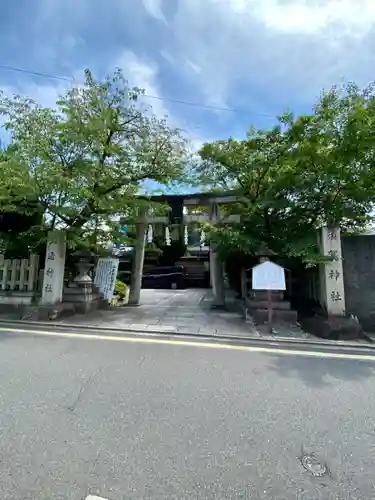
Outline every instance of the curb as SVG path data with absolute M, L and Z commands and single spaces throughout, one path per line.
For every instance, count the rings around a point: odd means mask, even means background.
M 149 330 L 144 331 L 137 329 L 127 328 L 99 327 L 69 323 L 59 324 L 54 322 L 50 322 L 18 320 L 10 320 L 0 319 L 0 325 L 9 326 L 13 325 L 26 326 L 31 329 L 41 327 L 65 330 L 71 329 L 92 332 L 98 332 L 115 333 L 116 335 L 129 334 L 145 337 L 150 336 L 156 336 L 168 338 L 192 339 L 204 341 L 207 340 L 219 342 L 235 342 L 265 344 L 271 344 L 277 346 L 283 345 L 296 347 L 323 348 L 327 349 L 332 348 L 346 350 L 360 350 L 371 351 L 375 350 L 375 344 L 371 338 L 366 336 L 363 338 L 369 343 L 365 344 L 348 341 L 323 340 L 290 338 L 286 337 L 258 336 L 251 335 L 247 336 L 231 336 L 203 334 L 191 332 L 178 333 L 177 331 Z

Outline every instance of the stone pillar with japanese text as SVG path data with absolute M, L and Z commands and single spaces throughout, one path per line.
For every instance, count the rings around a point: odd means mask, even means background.
M 44 270 L 43 285 L 41 303 L 43 305 L 53 305 L 62 302 L 63 296 L 64 276 L 66 252 L 66 233 L 59 231 L 52 231 L 48 233 L 46 250 L 46 254 Z
M 325 306 L 329 315 L 345 315 L 346 311 L 342 260 L 341 237 L 340 228 L 334 228 L 322 227 L 320 233 L 319 238 L 320 248 L 323 254 L 332 258 L 332 260 L 320 266 L 320 296 L 323 307 Z

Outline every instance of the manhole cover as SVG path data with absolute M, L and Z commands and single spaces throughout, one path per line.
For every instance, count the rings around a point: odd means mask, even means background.
M 325 464 L 321 462 L 312 454 L 306 454 L 302 456 L 301 461 L 302 466 L 309 472 L 314 476 L 319 477 L 324 476 L 327 472 L 327 468 Z

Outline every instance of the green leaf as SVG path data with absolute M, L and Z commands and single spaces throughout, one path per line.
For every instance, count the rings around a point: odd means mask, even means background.
M 188 168 L 188 152 L 187 143 L 178 129 L 170 127 L 166 118 L 160 119 L 138 103 L 138 97 L 143 94 L 143 89 L 129 87 L 120 69 L 103 81 L 96 80 L 90 71 L 86 69 L 84 85 L 71 88 L 58 98 L 55 109 L 41 107 L 30 99 L 19 96 L 0 96 L 0 109 L 12 138 L 10 147 L 0 154 L 0 211 L 14 210 L 20 212 L 39 210 L 44 214 L 43 229 L 65 229 L 73 246 L 80 240 L 85 239 L 90 246 L 105 236 L 108 241 L 118 234 L 113 220 L 136 213 L 138 207 L 145 207 L 146 201 L 136 199 L 142 183 L 149 179 L 165 185 L 182 179 Z
M 373 85 L 361 90 L 353 84 L 344 89 L 334 88 L 323 94 L 310 114 L 294 117 L 289 111 L 279 118 L 279 124 L 269 131 L 257 130 L 252 126 L 245 140 L 228 139 L 205 144 L 200 152 L 201 160 L 199 170 L 202 181 L 223 188 L 240 189 L 241 201 L 228 210 L 241 215 L 241 224 L 222 225 L 211 229 L 212 237 L 223 252 L 228 254 L 241 252 L 250 255 L 261 246 L 265 245 L 279 254 L 302 259 L 308 265 L 314 265 L 323 259 L 317 247 L 316 230 L 323 225 L 336 225 L 347 231 L 363 228 L 370 221 L 375 198 L 375 98 Z

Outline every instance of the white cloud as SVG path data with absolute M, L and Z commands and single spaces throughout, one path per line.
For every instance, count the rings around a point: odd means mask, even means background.
M 156 63 L 148 60 L 142 59 L 130 50 L 124 50 L 116 60 L 113 65 L 122 69 L 126 78 L 131 86 L 137 86 L 145 90 L 145 93 L 150 96 L 150 99 L 146 99 L 148 104 L 152 106 L 153 113 L 159 117 L 163 117 L 169 114 L 168 108 L 163 100 L 159 89 L 158 78 L 159 69 Z
M 317 33 L 330 27 L 335 27 L 342 32 L 354 36 L 361 36 L 371 28 L 375 20 L 375 3 L 371 0 L 306 0 L 289 0 L 285 1 L 277 0 L 236 0 L 227 0 L 234 12 L 258 18 L 269 28 L 283 32 L 306 33 Z
M 220 106 L 239 107 L 267 111 L 267 102 L 257 103 L 254 94 L 269 95 L 269 101 L 277 102 L 284 107 L 294 102 L 312 103 L 322 89 L 344 80 L 356 80 L 360 84 L 366 83 L 373 77 L 372 70 L 374 61 L 372 31 L 375 26 L 375 0 L 204 0 L 179 0 L 173 21 L 174 36 L 176 40 L 173 58 L 183 61 L 191 60 L 198 71 L 190 65 L 189 78 L 197 87 L 207 104 Z M 187 65 L 181 62 L 181 71 L 187 71 Z
M 84 70 L 80 70 L 76 69 L 70 76 L 54 75 L 61 79 L 48 78 L 35 76 L 29 76 L 26 74 L 14 81 L 13 85 L 2 85 L 1 89 L 6 96 L 10 97 L 16 94 L 29 98 L 44 107 L 55 108 L 57 100 L 64 94 L 66 90 L 70 89 L 74 86 L 79 86 L 83 85 L 84 79 Z
M 162 50 L 160 50 L 160 55 L 171 64 L 175 64 L 176 62 L 175 58 L 172 56 L 170 52 L 164 49 Z
M 202 72 L 202 68 L 189 59 L 186 59 L 186 65 L 192 69 L 195 73 L 200 74 Z
M 173 103 L 163 100 L 163 95 L 160 89 L 158 80 L 159 76 L 159 69 L 156 63 L 139 57 L 133 52 L 129 50 L 124 50 L 115 62 L 115 66 L 122 68 L 125 76 L 128 80 L 130 85 L 137 86 L 145 90 L 147 95 L 156 97 L 158 99 L 144 99 L 148 105 L 152 105 L 152 112 L 160 118 L 167 116 L 169 124 L 173 127 L 179 128 L 185 137 L 189 139 L 191 150 L 195 152 L 200 149 L 204 142 L 211 140 L 203 130 L 195 130 L 191 123 L 187 122 L 184 118 L 184 109 L 179 106 L 175 108 Z
M 152 108 L 151 112 L 160 118 L 167 117 L 171 126 L 180 128 L 187 137 L 191 137 L 194 150 L 204 141 L 204 134 L 194 132 L 191 127 L 183 118 L 183 108 L 178 107 L 179 114 L 177 114 L 173 108 L 173 104 L 163 100 L 163 96 L 159 84 L 159 68 L 156 62 L 145 59 L 138 56 L 132 51 L 126 49 L 115 59 L 108 69 L 109 73 L 117 67 L 122 69 L 125 77 L 128 81 L 130 86 L 136 86 L 145 90 L 146 96 L 142 99 L 145 105 Z M 47 85 L 43 79 L 43 84 L 39 85 L 33 81 L 22 78 L 17 83 L 12 86 L 2 86 L 2 92 L 10 97 L 14 94 L 19 94 L 32 99 L 39 104 L 45 107 L 55 107 L 57 99 L 66 89 L 76 85 L 82 84 L 84 80 L 84 74 L 83 70 L 75 71 L 71 82 L 67 81 L 58 81 Z
M 153 17 L 167 24 L 167 22 L 164 16 L 162 9 L 162 4 L 163 0 L 142 0 L 143 4 L 144 7 L 148 14 Z
M 170 111 L 163 100 L 159 89 L 158 80 L 159 69 L 156 63 L 139 58 L 135 53 L 129 50 L 124 50 L 114 62 L 110 65 L 109 72 L 118 67 L 122 69 L 125 77 L 131 86 L 136 86 L 142 88 L 150 98 L 144 98 L 145 105 L 152 107 L 152 112 L 160 118 L 171 115 Z M 70 88 L 74 85 L 81 85 L 84 81 L 84 70 L 76 70 L 71 81 L 60 80 L 49 84 L 42 80 L 43 83 L 39 85 L 34 81 L 23 78 L 11 86 L 2 86 L 1 90 L 8 96 L 19 94 L 32 99 L 39 104 L 45 107 L 55 107 L 57 99 L 63 94 L 66 89 Z
M 6 96 L 10 97 L 16 94 L 24 96 L 33 100 L 38 104 L 44 107 L 50 107 L 52 108 L 56 106 L 56 101 L 61 94 L 68 88 L 70 82 L 62 82 L 56 85 L 50 84 L 37 85 L 36 83 L 29 81 L 24 81 L 12 86 L 2 86 L 2 90 Z

